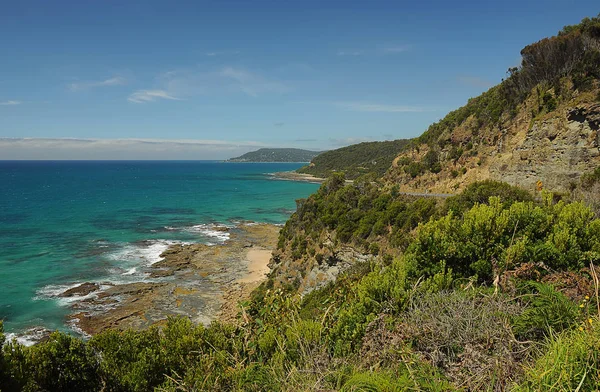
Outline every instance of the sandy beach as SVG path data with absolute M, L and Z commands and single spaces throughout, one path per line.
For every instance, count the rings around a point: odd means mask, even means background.
M 246 255 L 246 259 L 248 263 L 248 274 L 237 281 L 240 283 L 255 283 L 253 282 L 261 281 L 265 279 L 270 270 L 268 266 L 271 256 L 272 251 L 267 249 L 250 249 Z

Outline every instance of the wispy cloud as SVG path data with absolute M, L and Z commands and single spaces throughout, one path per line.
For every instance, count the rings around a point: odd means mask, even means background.
M 337 52 L 338 57 L 339 56 L 361 56 L 365 54 L 365 52 L 361 50 L 350 50 L 352 51 L 345 50 L 341 50 Z
M 275 127 L 282 127 L 286 124 L 283 122 L 277 122 L 273 124 Z
M 334 105 L 345 110 L 351 111 L 362 112 L 380 112 L 397 113 L 420 112 L 432 111 L 432 109 L 418 106 L 394 105 L 374 103 L 354 102 L 335 102 Z
M 86 81 L 70 83 L 68 86 L 69 89 L 74 92 L 84 90 L 100 87 L 104 87 L 122 85 L 126 84 L 126 79 L 122 77 L 119 76 L 115 77 L 100 81 Z
M 7 101 L 0 101 L 0 106 L 10 106 L 19 105 L 23 103 L 21 101 L 13 100 L 9 100 Z
M 337 53 L 338 56 L 368 56 L 387 55 L 398 54 L 407 51 L 411 49 L 411 45 L 380 45 L 373 48 L 364 49 L 342 50 L 338 50 Z
M 208 71 L 196 68 L 171 70 L 158 75 L 153 84 L 154 88 L 139 90 L 130 95 L 128 99 L 130 102 L 141 103 L 156 101 L 160 99 L 169 100 L 179 100 L 188 99 L 195 96 L 204 95 L 244 94 L 252 97 L 256 97 L 267 94 L 280 94 L 292 90 L 287 84 L 277 80 L 241 67 L 226 66 Z
M 182 100 L 172 95 L 168 92 L 163 90 L 138 90 L 130 95 L 127 100 L 134 103 L 146 103 L 155 101 L 163 99 L 168 100 Z

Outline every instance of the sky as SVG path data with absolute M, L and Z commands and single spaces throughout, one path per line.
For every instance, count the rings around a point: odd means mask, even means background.
M 600 13 L 598 0 L 490 1 L 328 1 L 324 0 L 232 1 L 180 1 L 0 0 L 0 159 L 224 159 L 261 147 L 291 147 L 325 150 L 365 141 L 418 137 L 432 123 L 502 80 L 508 68 L 520 64 L 520 51 L 525 45 L 557 33 L 563 26 Z

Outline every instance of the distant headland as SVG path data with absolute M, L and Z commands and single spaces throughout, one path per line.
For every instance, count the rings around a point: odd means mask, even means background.
M 256 151 L 249 152 L 238 157 L 231 158 L 225 161 L 228 162 L 310 162 L 315 157 L 321 153 L 321 151 L 314 151 L 292 148 L 262 148 Z

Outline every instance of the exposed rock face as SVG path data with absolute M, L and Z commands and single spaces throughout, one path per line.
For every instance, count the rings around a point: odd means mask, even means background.
M 534 94 L 521 106 L 514 117 L 506 115 L 494 126 L 479 127 L 472 116 L 453 128 L 445 130 L 432 145 L 422 144 L 399 155 L 385 177 L 389 185 L 398 185 L 402 192 L 458 193 L 472 182 L 491 179 L 523 187 L 531 191 L 535 190 L 537 182 L 541 181 L 544 188 L 554 191 L 568 191 L 572 183 L 576 183 L 581 175 L 600 166 L 600 105 L 594 96 L 597 92 L 577 95 L 574 91 L 573 99 L 550 113 L 533 115 L 538 105 L 538 97 Z M 427 170 L 413 178 L 397 163 L 401 161 L 423 162 L 425 155 L 432 150 L 438 152 L 442 170 L 435 174 Z M 459 150 L 458 158 L 452 155 Z
M 573 107 L 566 110 L 558 116 L 535 123 L 527 133 L 524 140 L 515 147 L 508 158 L 496 161 L 491 164 L 489 170 L 490 178 L 533 189 L 538 180 L 543 182 L 544 187 L 554 190 L 567 190 L 570 184 L 578 179 L 583 173 L 592 170 L 600 165 L 599 133 L 600 119 L 600 104 Z
M 374 257 L 371 255 L 362 253 L 350 246 L 346 245 L 336 248 L 329 242 L 325 242 L 324 247 L 320 254 L 323 257 L 314 257 L 306 256 L 296 261 L 289 252 L 278 250 L 274 251 L 270 266 L 273 271 L 271 275 L 276 284 L 292 284 L 300 294 L 304 295 L 314 290 L 325 286 L 327 283 L 335 280 L 339 274 L 343 272 L 356 263 L 366 261 Z

